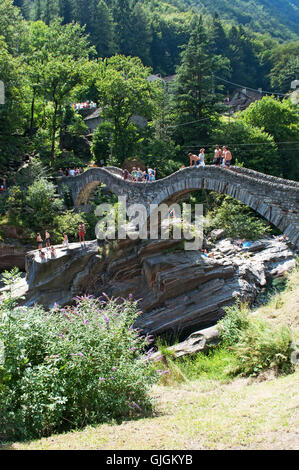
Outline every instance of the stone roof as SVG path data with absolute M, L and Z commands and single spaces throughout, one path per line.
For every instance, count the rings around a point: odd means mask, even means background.
M 102 108 L 96 108 L 93 112 L 84 119 L 84 121 L 95 119 L 98 119 L 100 117 L 100 113 L 102 110 Z

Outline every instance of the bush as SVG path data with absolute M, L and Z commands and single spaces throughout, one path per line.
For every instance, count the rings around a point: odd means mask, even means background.
M 53 231 L 53 237 L 54 242 L 58 242 L 58 243 L 62 242 L 63 238 L 64 231 L 68 236 L 70 242 L 78 241 L 78 227 L 81 220 L 85 225 L 88 230 L 88 225 L 86 221 L 85 214 L 81 213 L 75 213 L 74 210 L 69 210 L 60 215 L 57 215 L 54 219 L 53 223 L 55 227 Z
M 239 304 L 225 309 L 227 313 L 225 317 L 218 323 L 223 346 L 229 348 L 238 359 L 238 363 L 230 367 L 230 373 L 234 374 L 249 375 L 257 375 L 264 370 L 271 368 L 275 369 L 279 373 L 290 373 L 293 369 L 293 365 L 291 359 L 293 339 L 291 330 L 287 327 L 283 326 L 278 328 L 273 326 L 267 321 L 249 317 L 247 307 Z
M 61 210 L 63 205 L 62 200 L 56 197 L 56 189 L 53 183 L 49 182 L 44 178 L 40 178 L 33 183 L 28 189 L 26 200 L 28 206 L 29 216 L 30 220 L 27 221 L 27 225 L 40 231 L 48 225 L 51 225 L 54 217 L 57 213 L 57 211 Z
M 251 321 L 248 328 L 242 332 L 238 343 L 232 348 L 239 360 L 239 363 L 232 372 L 246 376 L 253 375 L 257 375 L 264 370 L 269 369 L 274 369 L 279 373 L 290 373 L 294 367 L 291 361 L 291 355 L 293 351 L 293 339 L 290 329 L 286 326 L 275 328 L 268 322 L 257 319 Z
M 225 229 L 227 236 L 234 238 L 245 238 L 249 240 L 256 240 L 266 234 L 270 229 L 265 221 L 253 215 L 251 210 L 246 205 L 234 200 L 228 196 L 226 196 L 221 206 L 208 215 L 212 218 L 209 229 L 216 228 Z
M 225 317 L 218 322 L 217 327 L 220 333 L 221 338 L 222 342 L 225 346 L 230 346 L 236 343 L 240 338 L 244 329 L 245 330 L 249 327 L 248 307 L 246 304 L 238 303 L 237 304 L 229 307 L 223 307 L 226 313 Z
M 65 309 L 57 307 L 48 312 L 37 306 L 29 308 L 19 307 L 7 310 L 2 304 L 0 314 L 0 339 L 3 343 L 5 353 L 3 363 L 0 367 L 0 403 L 1 439 L 29 439 L 114 419 L 119 420 L 150 410 L 152 405 L 147 393 L 149 386 L 155 382 L 158 376 L 149 360 L 150 352 L 144 353 L 151 341 L 150 337 L 144 337 L 131 326 L 138 315 L 137 302 L 125 301 L 120 305 L 114 300 L 99 301 L 89 297 L 76 298 L 76 305 Z

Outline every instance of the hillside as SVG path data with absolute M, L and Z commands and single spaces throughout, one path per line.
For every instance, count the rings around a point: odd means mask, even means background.
M 188 0 L 183 0 L 183 2 L 191 6 L 192 4 L 198 8 L 204 13 L 208 13 L 213 14 L 216 10 L 223 19 L 232 20 L 237 23 L 246 26 L 255 31 L 263 33 L 268 32 L 274 37 L 285 40 L 293 39 L 299 35 L 299 0 L 254 0 L 249 1 L 245 0 L 196 0 L 192 1 Z

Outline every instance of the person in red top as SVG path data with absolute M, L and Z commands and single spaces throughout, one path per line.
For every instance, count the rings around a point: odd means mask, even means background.
M 83 241 L 84 245 L 85 245 L 85 224 L 81 221 L 79 224 L 79 241 L 81 244 L 81 246 Z

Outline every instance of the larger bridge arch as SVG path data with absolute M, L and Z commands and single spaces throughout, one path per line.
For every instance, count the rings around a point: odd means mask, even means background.
M 261 215 L 289 237 L 291 242 L 299 249 L 299 183 L 256 172 L 245 168 L 235 167 L 228 169 L 211 165 L 199 168 L 189 167 L 181 170 L 163 179 L 148 184 L 123 180 L 120 169 L 114 168 L 91 168 L 79 176 L 58 178 L 58 183 L 60 187 L 64 184 L 68 186 L 71 192 L 76 207 L 87 203 L 89 198 L 97 185 L 103 183 L 118 196 L 126 196 L 128 205 L 135 203 L 140 203 L 146 206 L 148 213 L 151 213 L 151 205 L 157 204 L 177 202 L 182 196 L 199 189 L 205 189 L 228 195 L 235 198 L 244 203 Z

